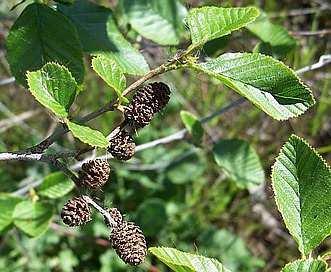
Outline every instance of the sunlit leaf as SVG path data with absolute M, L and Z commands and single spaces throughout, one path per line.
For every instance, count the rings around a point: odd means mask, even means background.
M 330 168 L 322 158 L 307 142 L 295 135 L 292 135 L 282 148 L 273 166 L 272 177 L 272 184 L 275 195 L 276 204 L 283 217 L 287 228 L 298 244 L 299 251 L 306 255 L 310 254 L 331 232 L 331 173 Z
M 303 84 L 290 68 L 286 66 L 281 62 L 267 56 L 259 54 L 239 53 L 227 53 L 217 58 L 203 63 L 190 65 L 192 68 L 216 78 L 248 99 L 262 110 L 277 120 L 283 120 L 295 117 L 303 113 L 315 103 L 314 99 L 311 92 L 308 87 Z
M 40 70 L 33 72 L 27 72 L 27 78 L 30 91 L 39 102 L 43 105 L 51 110 L 57 115 L 63 117 L 67 117 L 69 110 L 69 108 L 73 102 L 76 95 L 78 91 L 77 85 L 69 70 L 65 67 L 55 63 L 47 63 Z
M 330 270 L 327 270 L 327 263 L 324 262 L 320 260 L 306 259 L 308 260 L 298 260 L 294 262 L 288 264 L 280 271 L 283 272 L 325 272 Z
M 215 259 L 208 258 L 200 255 L 192 254 L 183 252 L 173 248 L 161 247 L 153 247 L 149 249 L 149 251 L 169 267 L 176 272 L 231 272 L 227 269 L 220 263 Z
M 186 128 L 191 136 L 193 140 L 194 144 L 199 145 L 201 144 L 201 142 L 203 135 L 204 131 L 202 126 L 199 120 L 196 116 L 189 112 L 185 111 L 181 111 L 180 114 L 183 122 Z
M 73 182 L 66 175 L 61 172 L 55 172 L 45 177 L 43 182 L 38 188 L 38 194 L 50 198 L 55 199 L 63 196 L 70 192 L 75 186 Z
M 76 138 L 77 138 L 84 143 L 88 144 L 92 146 L 104 148 L 108 147 L 109 143 L 107 139 L 105 137 L 100 131 L 94 130 L 86 126 L 75 123 L 68 120 L 66 120 L 66 123 L 69 129 Z
M 124 75 L 121 70 L 114 61 L 105 57 L 101 56 L 97 57 L 92 60 L 92 66 L 93 68 L 107 84 L 113 88 L 121 101 L 128 103 L 128 99 L 122 96 L 122 91 L 125 89 L 126 85 L 126 79 Z
M 195 8 L 190 10 L 188 18 L 188 25 L 190 30 L 191 38 L 192 42 L 194 46 L 201 46 L 205 43 L 209 41 L 229 34 L 233 31 L 245 26 L 246 25 L 257 18 L 260 12 L 255 7 L 235 8 L 207 7 L 203 7 L 201 8 Z

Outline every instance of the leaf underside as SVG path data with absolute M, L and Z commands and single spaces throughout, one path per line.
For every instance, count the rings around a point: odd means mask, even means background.
M 259 54 L 241 53 L 227 53 L 215 59 L 199 64 L 192 64 L 191 67 L 196 70 L 216 78 L 229 87 L 245 97 L 266 113 L 277 120 L 284 120 L 295 117 L 303 113 L 315 103 L 314 99 L 311 92 L 300 80 L 291 69 L 286 66 L 281 62 L 267 56 Z

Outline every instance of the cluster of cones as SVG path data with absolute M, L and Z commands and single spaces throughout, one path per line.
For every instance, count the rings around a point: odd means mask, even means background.
M 124 262 L 135 266 L 141 264 L 145 259 L 147 252 L 146 240 L 139 226 L 132 222 L 125 221 L 120 211 L 116 208 L 109 208 L 106 211 L 117 224 L 113 226 L 105 216 L 105 223 L 112 228 L 109 240 L 112 247 Z M 138 90 L 133 97 L 131 102 L 125 109 L 124 113 L 126 124 L 135 129 L 144 127 L 150 123 L 154 114 L 160 112 L 168 102 L 170 97 L 170 90 L 168 86 L 161 82 L 154 82 Z M 110 167 L 108 161 L 101 159 L 96 159 L 83 164 L 79 173 L 79 178 L 82 186 L 91 189 L 98 189 L 105 185 L 109 178 L 110 172 Z M 91 220 L 91 209 L 88 203 L 81 197 L 77 197 L 69 200 L 62 208 L 61 217 L 64 223 L 69 226 L 79 226 L 84 224 Z M 135 152 L 135 145 L 131 136 L 127 130 L 123 129 L 111 139 L 108 149 L 111 154 L 116 158 L 120 160 L 128 160 L 132 158 Z

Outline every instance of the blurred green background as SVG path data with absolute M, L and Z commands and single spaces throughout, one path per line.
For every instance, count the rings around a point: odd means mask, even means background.
M 105 207 L 116 206 L 126 215 L 126 220 L 132 220 L 139 224 L 147 238 L 148 246 L 169 246 L 185 251 L 219 259 L 225 266 L 234 271 L 278 271 L 287 263 L 300 257 L 295 243 L 288 233 L 275 206 L 270 183 L 270 168 L 282 145 L 292 133 L 299 135 L 316 147 L 327 161 L 331 163 L 331 99 L 330 92 L 331 82 L 330 66 L 305 73 L 299 76 L 312 90 L 317 103 L 302 116 L 288 121 L 275 121 L 247 101 L 204 124 L 203 148 L 194 147 L 189 138 L 179 141 L 174 141 L 138 152 L 129 162 L 110 161 L 112 169 L 110 182 L 100 191 L 91 192 L 96 201 Z M 84 226 L 71 229 L 64 226 L 59 216 L 55 217 L 50 229 L 41 238 L 31 239 L 15 229 L 0 237 L 0 271 L 170 271 L 149 254 L 145 263 L 139 267 L 126 266 L 105 243 L 109 236 L 109 232 L 100 215 L 94 212 L 92 222 Z M 264 11 L 273 23 L 281 25 L 293 35 L 297 46 L 282 60 L 295 70 L 317 62 L 322 55 L 330 54 L 331 4 L 326 1 L 270 1 L 191 1 L 180 1 L 189 8 L 205 5 L 213 5 L 226 7 L 254 5 Z M 184 70 L 180 70 L 159 76 L 154 79 L 165 82 L 172 88 L 172 98 L 163 113 L 155 117 L 150 125 L 134 134 L 136 145 L 144 144 L 173 134 L 184 127 L 179 112 L 186 109 L 201 119 L 239 99 L 239 95 L 222 85 L 217 84 L 205 76 Z M 38 143 L 56 129 L 57 125 L 50 115 L 36 102 L 29 92 L 16 83 L 0 86 L 0 152 L 25 149 Z M 237 138 L 247 140 L 254 147 L 260 158 L 266 177 L 264 184 L 255 190 L 240 189 L 217 167 L 210 149 L 218 140 Z M 0 192 L 13 192 L 28 185 L 57 170 L 45 164 L 15 161 L 7 161 L 0 164 Z M 90 69 L 90 59 L 86 58 L 86 73 L 84 88 L 76 102 L 76 114 L 82 116 L 96 109 L 115 96 L 114 92 Z M 242 29 L 230 37 L 210 43 L 200 52 L 200 57 L 213 57 L 225 52 L 252 52 L 259 39 L 246 29 Z M 0 81 L 11 77 L 6 57 L 6 38 L 12 24 L 29 1 L 10 12 L 11 7 L 19 1 L 0 1 Z M 174 49 L 147 42 L 137 44 L 152 68 L 157 67 L 172 56 Z M 118 112 L 110 112 L 92 121 L 88 124 L 106 134 L 122 120 Z M 84 146 L 67 133 L 50 151 L 79 148 Z M 93 1 L 111 8 L 117 13 L 117 1 Z M 331 242 L 329 237 L 319 248 L 318 255 L 330 248 Z M 70 195 L 53 202 L 59 212 Z M 12 120 L 13 115 L 24 116 L 19 123 Z M 105 155 L 106 150 L 97 151 L 95 155 Z M 73 159 L 67 159 L 69 166 L 77 162 Z M 188 41 L 184 41 L 178 48 L 185 48 Z M 322 33 L 314 33 L 320 30 L 330 30 Z M 128 33 L 129 37 L 134 37 L 135 33 Z M 127 80 L 133 82 L 136 76 Z

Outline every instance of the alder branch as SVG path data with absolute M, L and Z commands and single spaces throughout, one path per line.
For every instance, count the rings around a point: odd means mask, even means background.
M 163 64 L 157 68 L 150 71 L 147 74 L 140 78 L 125 89 L 122 94 L 124 96 L 133 91 L 146 81 L 156 76 L 172 70 L 175 70 L 184 67 L 177 62 L 179 61 L 174 59 L 167 64 Z M 43 141 L 37 145 L 28 149 L 30 150 L 37 151 L 41 153 L 45 151 L 57 140 L 63 135 L 69 131 L 69 130 L 64 123 L 63 126 Z M 101 108 L 85 116 L 78 121 L 79 123 L 84 124 L 89 121 L 109 111 L 114 111 L 116 108 L 116 106 L 119 102 L 119 98 L 112 100 Z M 109 133 L 112 135 L 117 135 L 114 133 Z
M 163 144 L 171 143 L 171 142 L 184 139 L 187 130 L 183 129 L 173 134 L 148 143 L 140 145 L 136 147 L 136 152 L 148 149 Z M 34 154 L 22 154 L 11 152 L 5 153 L 0 153 L 0 160 L 16 160 L 39 161 L 46 162 L 51 161 L 46 157 L 50 155 Z M 324 55 L 320 57 L 319 62 L 307 66 L 295 71 L 296 74 L 300 74 L 311 70 L 320 68 L 326 65 L 331 62 L 331 55 Z M 227 106 L 222 108 L 201 120 L 202 124 L 209 121 L 213 118 L 242 103 L 247 100 L 244 98 L 240 98 Z M 73 157 L 77 156 L 82 154 L 82 149 L 78 151 L 72 151 L 68 153 L 61 152 L 52 154 L 52 159 L 56 158 Z M 37 181 L 18 190 L 14 194 L 24 195 L 29 189 L 34 188 L 39 186 L 42 181 Z M 69 170 L 76 170 L 81 167 L 82 163 L 84 163 L 92 158 L 86 158 L 85 160 L 71 166 L 70 166 Z M 113 133 L 109 133 L 108 139 L 117 134 L 123 123 L 122 123 L 113 130 Z M 59 130 L 49 137 L 51 137 L 54 139 L 60 134 Z M 106 155 L 99 158 L 111 159 L 114 158 L 110 155 Z M 93 147 L 87 147 L 83 152 L 93 150 Z M 133 86 L 132 88 L 128 87 L 129 90 L 134 90 Z
M 318 62 L 304 67 L 294 72 L 298 75 L 303 73 L 306 72 L 317 69 L 322 68 L 324 66 L 325 66 L 331 62 L 331 54 L 327 54 L 329 55 L 324 55 L 320 56 L 319 60 Z

